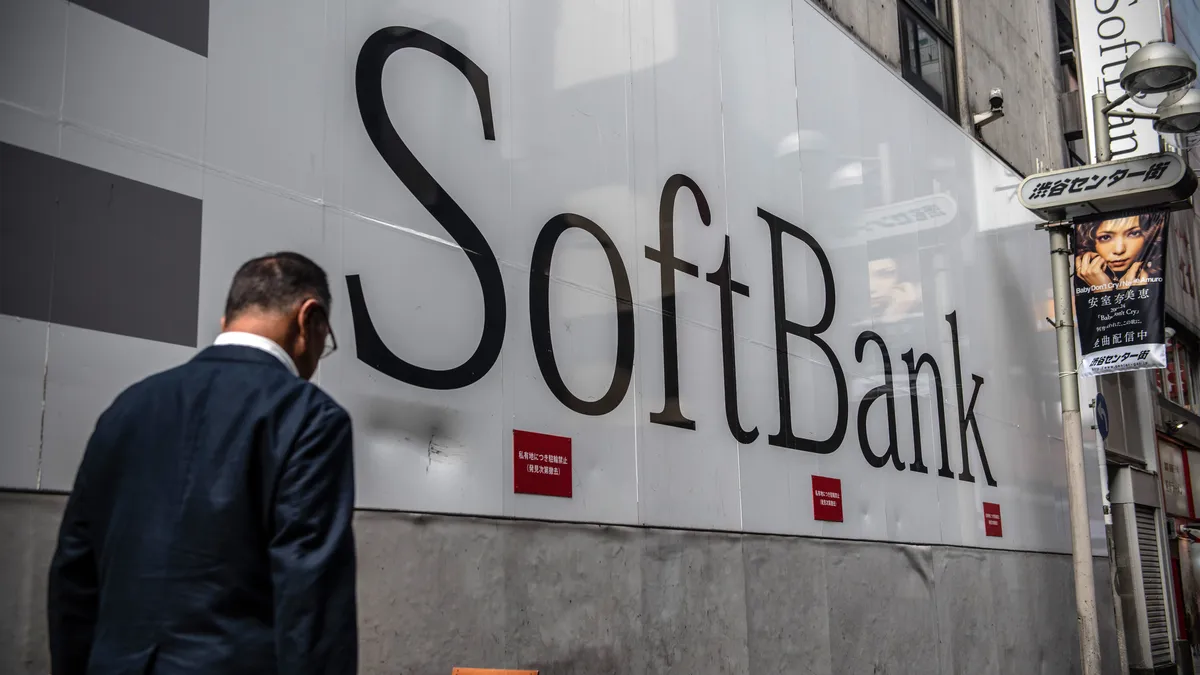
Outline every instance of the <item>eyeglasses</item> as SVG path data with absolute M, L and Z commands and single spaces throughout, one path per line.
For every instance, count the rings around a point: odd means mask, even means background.
M 325 359 L 332 355 L 338 348 L 337 342 L 327 308 L 323 305 L 318 304 L 317 307 L 325 325 L 326 339 L 323 351 L 320 358 Z
M 326 324 L 327 336 L 325 347 L 321 356 L 321 360 L 327 358 L 333 354 L 337 349 L 337 341 L 333 331 L 331 323 L 327 320 Z

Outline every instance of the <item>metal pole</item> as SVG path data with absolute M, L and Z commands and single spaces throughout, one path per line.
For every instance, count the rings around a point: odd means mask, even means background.
M 1125 92 L 1114 102 L 1110 103 L 1105 90 L 1105 84 L 1101 78 L 1098 92 L 1092 96 L 1092 119 L 1096 161 L 1100 163 L 1112 160 L 1109 113 L 1112 108 L 1128 99 L 1129 95 Z M 1119 655 L 1119 673 L 1129 673 L 1128 668 L 1123 613 L 1116 583 L 1116 552 L 1112 535 L 1111 516 L 1106 513 L 1106 546 L 1109 553 L 1109 586 L 1114 602 L 1114 616 Z M 1073 327 L 1067 330 L 1071 357 L 1071 361 L 1064 361 L 1063 329 L 1058 327 L 1060 374 L 1069 368 L 1066 364 L 1074 364 L 1074 338 Z M 1076 567 L 1076 580 L 1077 598 L 1080 585 L 1084 583 L 1079 576 L 1080 563 L 1076 547 L 1074 532 L 1076 519 L 1073 488 L 1069 486 L 1071 505 L 1071 520 L 1074 562 Z M 1093 569 L 1090 564 L 1090 551 L 1086 573 L 1090 580 L 1086 583 L 1091 599 L 1091 624 L 1096 632 L 1095 592 L 1091 579 Z M 1064 268 L 1061 274 L 1065 280 L 1061 282 L 1064 286 L 1061 292 L 1068 298 L 1072 297 L 1069 272 L 1069 253 L 1063 255 L 1061 264 Z M 1057 299 L 1060 293 L 1059 260 L 1052 260 L 1057 312 Z M 1070 380 L 1074 394 L 1075 408 L 1078 409 L 1078 379 L 1073 371 Z M 1067 437 L 1066 403 L 1068 394 L 1064 384 L 1062 394 L 1064 414 L 1064 438 Z M 1087 653 L 1083 643 L 1084 615 L 1081 608 L 1079 615 L 1083 653 Z M 1101 473 L 1106 473 L 1105 452 L 1101 450 Z M 1063 248 L 1067 247 L 1066 240 L 1070 230 L 1063 227 Z M 1073 472 L 1070 466 L 1071 447 L 1068 442 L 1069 479 Z M 1069 298 L 1067 320 L 1073 319 Z M 1055 229 L 1051 229 L 1052 249 L 1060 248 L 1053 243 Z M 1092 638 L 1092 645 L 1098 645 L 1098 638 Z M 1102 486 L 1107 485 L 1102 474 Z M 1086 521 L 1086 512 L 1080 518 Z M 1082 441 L 1078 452 L 1082 453 Z M 1081 600 L 1076 603 L 1082 608 Z M 1086 522 L 1082 527 L 1087 528 Z
M 1082 428 L 1077 374 L 1070 263 L 1071 250 L 1069 236 L 1072 227 L 1068 222 L 1049 225 L 1052 276 L 1056 319 L 1055 323 L 1057 343 L 1064 444 L 1066 451 L 1070 524 L 1082 675 L 1100 675 L 1099 641 L 1093 566 L 1087 505 Z
M 1106 110 L 1110 104 L 1101 82 L 1101 90 L 1092 96 L 1093 128 L 1095 143 L 1095 154 L 1097 163 L 1107 162 L 1112 159 L 1110 132 L 1108 120 L 1108 115 Z
M 1109 576 L 1108 583 L 1112 594 L 1119 668 L 1118 672 L 1122 675 L 1129 675 L 1124 626 L 1123 611 L 1117 591 L 1115 555 L 1115 545 L 1113 535 L 1113 520 L 1108 477 L 1108 470 L 1106 440 L 1100 437 L 1098 451 L 1103 514 L 1105 523 L 1106 547 L 1109 554 Z

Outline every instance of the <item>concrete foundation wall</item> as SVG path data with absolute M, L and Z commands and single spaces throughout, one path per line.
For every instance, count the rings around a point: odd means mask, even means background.
M 364 512 L 357 519 L 362 674 L 449 675 L 453 666 L 539 668 L 544 675 L 633 673 L 730 674 L 1066 674 L 1079 672 L 1070 556 L 779 537 Z M 43 675 L 48 672 L 44 611 L 46 577 L 64 497 L 0 492 L 0 674 Z M 1105 673 L 1118 672 L 1106 559 L 1096 559 Z

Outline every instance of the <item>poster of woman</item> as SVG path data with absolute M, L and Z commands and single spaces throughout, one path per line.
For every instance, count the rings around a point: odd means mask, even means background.
M 1077 224 L 1075 232 L 1075 265 L 1074 286 L 1077 321 L 1083 358 L 1080 374 L 1087 375 L 1165 367 L 1164 298 L 1163 291 L 1167 212 L 1157 211 L 1133 216 Z

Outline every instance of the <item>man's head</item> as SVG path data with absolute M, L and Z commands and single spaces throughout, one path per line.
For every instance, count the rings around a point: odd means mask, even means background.
M 227 299 L 221 323 L 222 331 L 254 333 L 272 340 L 290 354 L 302 378 L 309 379 L 315 372 L 320 358 L 336 346 L 330 324 L 331 298 L 326 274 L 318 265 L 306 257 L 292 252 L 279 252 L 247 261 L 235 274 Z

